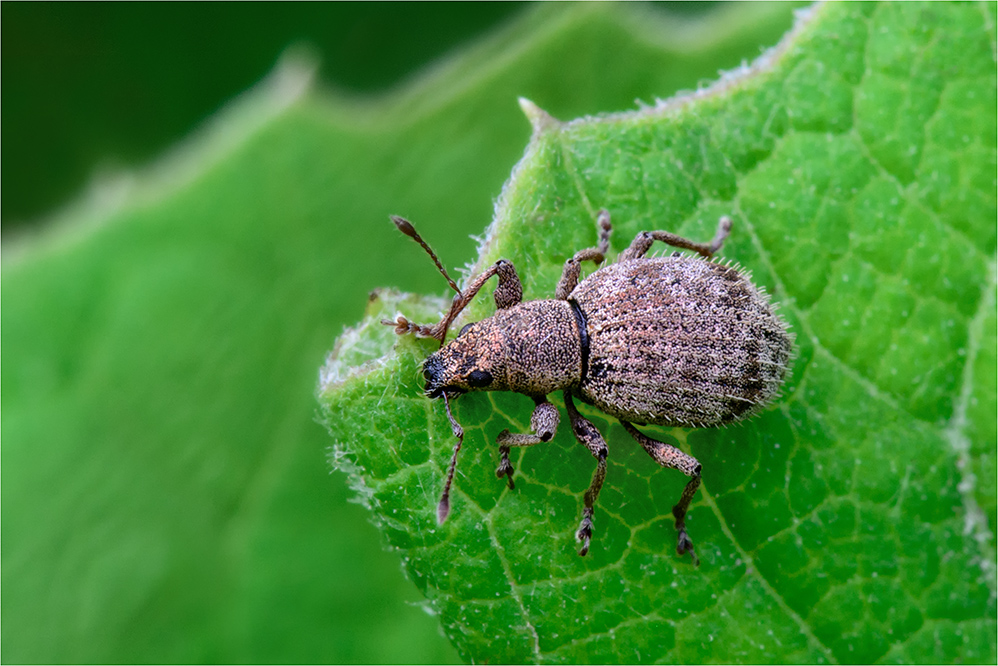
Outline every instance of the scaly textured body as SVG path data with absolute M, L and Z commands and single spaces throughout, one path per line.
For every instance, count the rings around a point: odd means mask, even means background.
M 611 226 L 608 212 L 599 212 L 600 245 L 577 252 L 565 265 L 553 299 L 522 302 L 522 286 L 511 263 L 502 259 L 460 290 L 407 220 L 392 218 L 400 230 L 422 244 L 456 293 L 450 311 L 435 327 L 414 325 L 401 315 L 393 324 L 398 334 L 410 333 L 438 339 L 442 347 L 423 362 L 427 396 L 444 400 L 457 441 L 438 509 L 438 521 L 445 520 L 450 509 L 449 493 L 464 432 L 451 413 L 448 401 L 470 391 L 515 391 L 532 397 L 537 405 L 530 419 L 531 433 L 499 433 L 500 463 L 496 473 L 513 487 L 513 468 L 509 459 L 510 449 L 547 442 L 554 436 L 560 417 L 547 394 L 562 390 L 573 433 L 598 462 L 584 499 L 583 519 L 577 532 L 585 556 L 592 536 L 594 507 L 607 471 L 608 446 L 599 431 L 575 409 L 573 395 L 614 417 L 657 463 L 691 477 L 673 510 L 678 534 L 677 551 L 698 561 L 684 524 L 688 508 L 701 482 L 701 465 L 694 457 L 673 446 L 647 437 L 635 428 L 634 423 L 694 427 L 718 426 L 748 417 L 768 404 L 777 394 L 788 371 L 794 344 L 783 320 L 774 313 L 767 297 L 737 268 L 711 261 L 731 229 L 731 219 L 723 217 L 711 244 L 696 243 L 664 231 L 640 232 L 614 264 L 601 269 L 579 282 L 582 261 L 602 262 L 608 249 Z M 497 276 L 496 315 L 465 326 L 454 340 L 443 346 L 449 325 L 492 276 Z M 680 256 L 649 258 L 644 256 L 655 241 L 697 252 L 701 257 Z
M 776 396 L 785 376 L 792 346 L 782 321 L 775 316 L 767 299 L 739 269 L 696 257 L 678 256 L 631 260 L 605 267 L 583 280 L 570 295 L 568 300 L 577 302 L 586 319 L 589 345 L 588 367 L 581 378 L 578 395 L 609 415 L 629 421 L 672 426 L 705 427 L 720 425 L 750 416 Z

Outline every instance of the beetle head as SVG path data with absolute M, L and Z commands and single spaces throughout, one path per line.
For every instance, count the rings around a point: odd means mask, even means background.
M 449 492 L 456 468 L 457 458 L 463 439 L 463 430 L 451 412 L 449 400 L 469 391 L 488 390 L 507 390 L 501 340 L 501 328 L 492 317 L 480 322 L 466 325 L 455 339 L 428 357 L 423 366 L 427 395 L 431 398 L 443 398 L 452 429 L 457 439 L 437 513 L 438 523 L 442 524 L 446 519 L 450 509 Z
M 423 367 L 427 396 L 438 399 L 445 392 L 450 398 L 471 391 L 494 390 L 507 390 L 505 366 L 501 332 L 494 318 L 490 317 L 479 322 L 466 325 L 456 338 L 428 357 L 425 361 Z

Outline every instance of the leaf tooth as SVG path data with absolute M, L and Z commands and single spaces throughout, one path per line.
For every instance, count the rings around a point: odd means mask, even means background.
M 538 135 L 546 131 L 559 128 L 562 123 L 530 100 L 524 97 L 519 97 L 518 100 L 520 107 L 530 122 L 532 126 L 534 134 Z

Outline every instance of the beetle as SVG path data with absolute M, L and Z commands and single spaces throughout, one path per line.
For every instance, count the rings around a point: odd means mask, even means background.
M 576 398 L 617 419 L 625 429 L 659 465 L 683 472 L 689 479 L 674 510 L 678 555 L 689 553 L 695 566 L 700 564 L 686 527 L 686 513 L 701 482 L 701 464 L 692 456 L 671 445 L 648 437 L 635 427 L 648 424 L 698 428 L 721 426 L 755 415 L 776 397 L 786 377 L 794 353 L 793 336 L 764 293 L 741 268 L 713 260 L 731 231 L 731 218 L 721 217 L 713 241 L 699 244 L 665 231 L 641 231 L 616 260 L 580 281 L 582 262 L 604 263 L 612 229 L 609 212 L 602 210 L 597 214 L 598 246 L 579 251 L 566 261 L 553 299 L 522 301 L 522 285 L 511 262 L 501 259 L 459 289 L 430 248 L 405 218 L 391 216 L 397 228 L 423 246 L 456 294 L 449 310 L 435 326 L 413 324 L 403 316 L 381 323 L 394 326 L 396 333 L 437 339 L 442 346 L 423 361 L 426 396 L 443 399 L 456 441 L 438 509 L 438 521 L 442 524 L 450 511 L 449 494 L 464 433 L 451 411 L 450 400 L 472 391 L 512 391 L 532 397 L 536 405 L 530 420 L 531 433 L 498 433 L 500 461 L 496 474 L 514 488 L 510 449 L 551 441 L 560 420 L 558 409 L 548 400 L 549 394 L 561 390 L 573 435 L 593 454 L 597 466 L 585 495 L 582 520 L 576 533 L 582 557 L 590 550 L 595 505 L 606 475 L 608 448 L 603 436 L 575 407 Z M 464 326 L 453 340 L 444 345 L 448 327 L 491 277 L 496 276 L 495 315 Z M 696 253 L 654 257 L 645 256 L 655 241 Z

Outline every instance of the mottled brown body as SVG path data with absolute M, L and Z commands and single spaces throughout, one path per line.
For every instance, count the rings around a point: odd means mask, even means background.
M 449 311 L 437 326 L 418 326 L 400 316 L 393 324 L 400 335 L 409 332 L 441 340 L 441 348 L 423 362 L 427 396 L 444 399 L 457 441 L 437 514 L 442 523 L 449 511 L 449 492 L 464 432 L 451 415 L 448 401 L 468 391 L 492 390 L 520 392 L 535 399 L 530 433 L 516 434 L 504 431 L 497 436 L 501 461 L 496 473 L 513 487 L 510 448 L 550 441 L 561 417 L 546 396 L 561 389 L 573 433 L 597 460 L 597 468 L 584 498 L 583 519 L 576 536 L 584 544 L 579 555 L 586 555 L 591 541 L 595 503 L 605 478 L 608 449 L 600 432 L 574 408 L 573 395 L 616 418 L 659 465 L 679 470 L 691 478 L 673 512 L 678 533 L 677 552 L 697 558 L 685 527 L 686 512 L 700 484 L 701 465 L 695 458 L 673 446 L 649 438 L 634 427 L 634 423 L 692 427 L 718 426 L 749 417 L 776 397 L 788 370 L 794 347 L 784 321 L 774 313 L 767 297 L 737 268 L 710 260 L 730 231 L 731 219 L 722 217 L 712 243 L 702 245 L 664 231 L 641 232 L 614 263 L 579 281 L 581 261 L 601 263 L 608 249 L 611 226 L 608 212 L 599 212 L 600 245 L 577 253 L 566 262 L 554 299 L 522 302 L 522 287 L 511 263 L 502 259 L 460 291 L 408 221 L 393 217 L 397 227 L 426 248 L 457 294 Z M 492 276 L 497 276 L 496 315 L 464 327 L 455 339 L 443 346 L 448 326 Z M 694 251 L 701 255 L 648 258 L 644 256 L 655 241 Z
M 449 377 L 449 387 L 470 390 L 512 391 L 542 398 L 549 393 L 578 383 L 581 371 L 581 355 L 580 338 L 572 308 L 567 301 L 537 300 L 520 303 L 498 311 L 492 317 L 466 326 L 455 339 L 430 356 L 424 364 L 424 372 L 431 384 L 426 388 L 431 393 L 437 388 L 431 377 Z M 492 379 L 487 385 L 477 386 L 478 382 L 467 382 L 469 375 L 476 370 L 489 373 Z
M 570 296 L 586 316 L 589 344 L 589 365 L 579 384 L 578 396 L 611 416 L 633 422 L 686 427 L 714 427 L 750 416 L 776 396 L 784 379 L 792 347 L 783 322 L 775 316 L 768 301 L 739 269 L 696 257 L 676 256 L 630 260 L 603 268 L 579 284 Z

